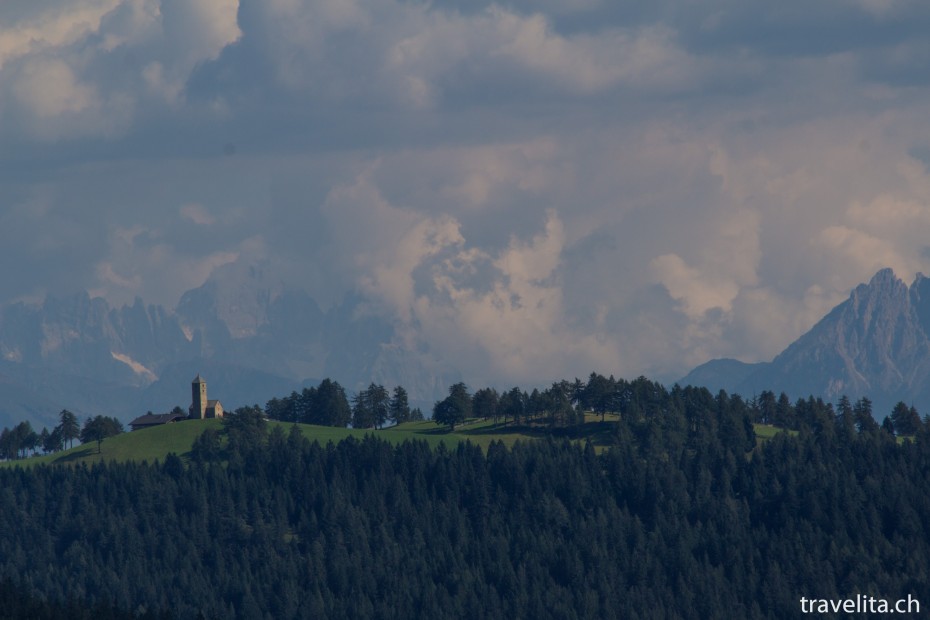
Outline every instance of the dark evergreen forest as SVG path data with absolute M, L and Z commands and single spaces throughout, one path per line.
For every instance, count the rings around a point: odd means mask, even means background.
M 701 389 L 664 387 L 639 379 L 609 425 L 616 445 L 598 455 L 592 446 L 555 437 L 481 449 L 470 444 L 435 450 L 416 440 L 395 447 L 374 437 L 321 446 L 282 425 L 269 427 L 259 409 L 243 409 L 226 419 L 222 444 L 214 431 L 197 442 L 188 464 L 172 454 L 161 463 L 0 469 L 0 592 L 9 617 L 80 617 L 74 600 L 101 611 L 98 617 L 247 618 L 481 618 L 784 618 L 800 616 L 799 598 L 846 598 L 860 594 L 896 599 L 911 596 L 930 606 L 930 432 L 919 422 L 911 439 L 901 441 L 892 430 L 856 417 L 865 403 L 834 407 L 813 399 L 790 405 L 765 395 L 765 406 Z M 793 428 L 757 446 L 751 421 L 770 405 L 769 415 L 789 417 Z M 43 615 L 17 615 L 12 609 L 39 609 Z

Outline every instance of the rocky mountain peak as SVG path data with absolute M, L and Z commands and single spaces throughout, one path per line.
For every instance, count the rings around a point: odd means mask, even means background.
M 885 285 L 893 285 L 899 282 L 904 283 L 895 274 L 892 268 L 888 267 L 879 270 L 870 280 L 868 285 L 869 287 Z
M 189 327 L 205 329 L 217 327 L 213 323 L 219 321 L 232 339 L 240 339 L 255 336 L 260 328 L 268 322 L 268 306 L 284 292 L 284 285 L 266 265 L 241 263 L 238 261 L 217 267 L 203 285 L 184 293 L 176 310 Z
M 888 267 L 877 272 L 867 284 L 860 284 L 851 291 L 849 298 L 834 309 L 769 363 L 758 364 L 751 372 L 742 367 L 738 369 L 710 362 L 697 368 L 681 381 L 693 378 L 711 389 L 723 384 L 749 395 L 763 389 L 786 392 L 793 398 L 815 395 L 834 401 L 844 394 L 854 399 L 868 395 L 876 404 L 876 414 L 886 415 L 897 400 L 922 404 L 930 412 L 930 333 L 930 280 L 918 273 L 910 288 Z

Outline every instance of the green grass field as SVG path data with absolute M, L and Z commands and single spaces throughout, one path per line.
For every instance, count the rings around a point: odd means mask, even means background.
M 771 439 L 779 432 L 785 432 L 785 429 L 781 429 L 767 424 L 753 424 L 754 429 L 758 443 L 761 443 Z
M 519 440 L 530 441 L 552 436 L 578 442 L 590 441 L 598 452 L 605 450 L 611 443 L 611 423 L 617 416 L 608 414 L 602 423 L 600 416 L 588 414 L 582 427 L 566 429 L 550 429 L 544 426 L 518 425 L 482 420 L 470 420 L 458 426 L 453 432 L 430 421 L 414 422 L 379 430 L 348 429 L 299 424 L 299 428 L 306 437 L 321 444 L 336 443 L 349 437 L 362 438 L 370 434 L 396 444 L 409 440 L 423 440 L 434 448 L 443 442 L 449 449 L 468 440 L 486 450 L 493 441 L 500 441 L 509 447 Z M 60 452 L 0 464 L 0 466 L 91 463 L 106 461 L 158 462 L 171 452 L 186 458 L 195 439 L 207 428 L 221 429 L 221 420 L 203 420 L 199 421 L 187 421 L 125 433 L 103 440 L 98 454 L 96 443 L 85 444 Z M 783 429 L 758 424 L 754 426 L 758 443 L 765 442 Z M 287 433 L 292 424 L 272 421 L 268 424 L 281 426 Z
M 95 442 L 84 444 L 59 452 L 1 464 L 7 466 L 23 465 L 92 463 L 104 461 L 118 461 L 151 462 L 163 460 L 166 455 L 173 452 L 183 457 L 187 456 L 195 439 L 207 428 L 221 429 L 221 420 L 182 421 L 181 422 L 129 432 L 105 439 L 100 446 L 100 453 Z M 361 438 L 370 434 L 381 437 L 393 443 L 400 443 L 409 439 L 423 439 L 436 448 L 442 441 L 450 448 L 467 438 L 461 433 L 450 433 L 430 422 L 419 422 L 381 430 L 361 430 L 298 424 L 304 435 L 310 439 L 325 444 L 332 442 L 336 443 L 349 437 Z M 270 421 L 269 426 L 281 426 L 287 433 L 292 424 Z
M 207 428 L 220 428 L 221 420 L 204 420 L 202 421 L 188 421 L 125 433 L 105 439 L 101 445 L 99 455 L 96 442 L 80 445 L 64 451 L 13 462 L 24 465 L 58 463 L 62 464 L 83 462 L 88 463 L 113 460 L 118 461 L 148 461 L 163 460 L 167 454 L 173 452 L 180 455 L 189 452 L 194 440 Z

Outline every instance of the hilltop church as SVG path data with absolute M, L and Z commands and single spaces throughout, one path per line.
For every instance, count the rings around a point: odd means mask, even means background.
M 207 386 L 206 381 L 198 374 L 192 383 L 192 403 L 189 409 L 189 419 L 222 418 L 224 414 L 223 407 L 219 400 L 208 400 L 207 395 Z

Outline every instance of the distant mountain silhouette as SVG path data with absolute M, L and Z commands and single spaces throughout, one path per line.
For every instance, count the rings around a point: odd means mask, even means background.
M 834 403 L 844 394 L 855 400 L 864 396 L 872 399 L 875 417 L 883 418 L 899 400 L 914 405 L 923 413 L 930 412 L 930 280 L 919 273 L 910 288 L 889 269 L 882 269 L 866 284 L 857 285 L 850 296 L 770 362 L 749 364 L 733 360 L 712 360 L 692 370 L 679 383 L 705 386 L 713 390 L 723 389 L 750 397 L 762 390 L 787 393 L 792 399 L 814 395 Z
M 399 343 L 392 325 L 367 310 L 365 300 L 352 295 L 325 312 L 304 292 L 286 289 L 271 272 L 257 265 L 232 264 L 218 268 L 202 286 L 184 293 L 175 311 L 141 301 L 114 309 L 102 298 L 92 298 L 86 293 L 65 297 L 49 296 L 40 304 L 15 303 L 0 307 L 0 428 L 27 419 L 38 429 L 55 425 L 60 409 L 67 408 L 81 416 L 105 414 L 127 421 L 150 410 L 160 412 L 188 404 L 191 379 L 199 372 L 207 379 L 211 396 L 222 400 L 227 409 L 264 402 L 314 384 L 326 376 L 338 380 L 350 393 L 373 381 L 389 388 L 402 384 L 408 391 L 412 405 L 430 407 L 460 375 L 422 350 L 410 351 Z

